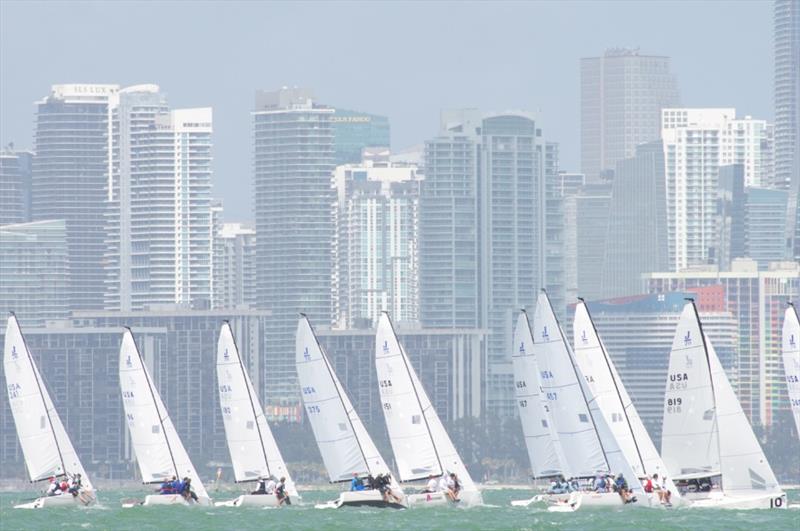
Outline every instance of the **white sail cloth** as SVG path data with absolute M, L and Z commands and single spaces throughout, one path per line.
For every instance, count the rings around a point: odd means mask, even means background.
M 271 475 L 277 478 L 286 477 L 286 490 L 292 498 L 297 496 L 297 492 L 268 424 L 263 409 L 246 370 L 235 342 L 230 324 L 226 321 L 221 328 L 218 341 L 216 369 L 221 410 L 236 482 L 254 481 Z
M 382 406 L 401 481 L 412 481 L 446 473 L 456 473 L 462 487 L 462 498 L 473 498 L 481 496 L 445 429 L 395 333 L 389 316 L 384 312 L 379 319 L 376 336 L 376 367 Z
M 349 481 L 356 474 L 361 477 L 369 475 L 389 474 L 390 472 L 343 389 L 319 343 L 308 319 L 304 315 L 299 319 L 296 337 L 296 366 L 305 409 L 331 482 Z M 392 477 L 392 489 L 400 495 L 401 491 L 396 482 Z
M 720 473 L 718 434 L 709 364 L 699 320 L 692 304 L 687 304 L 680 317 L 671 349 L 665 395 L 661 454 L 667 468 L 673 475 L 673 479 L 684 479 L 713 476 Z
M 605 419 L 634 471 L 640 478 L 657 474 L 661 477 L 667 477 L 667 488 L 676 496 L 680 496 L 671 479 L 671 475 L 659 455 L 604 345 L 601 340 L 585 303 L 582 301 L 577 304 L 573 321 L 574 350 L 576 361 L 598 403 Z
M 179 479 L 186 477 L 190 478 L 193 489 L 202 503 L 208 503 L 209 497 L 180 439 L 142 359 L 130 330 L 126 330 L 123 335 L 119 361 L 119 374 L 123 405 L 134 451 L 144 483 L 160 483 L 175 476 Z
M 16 317 L 12 314 L 8 319 L 4 348 L 4 369 L 10 406 L 31 482 L 47 479 L 52 476 L 64 476 L 73 477 L 80 473 L 84 489 L 93 491 L 93 486 L 76 453 L 57 412 L 36 365 L 27 347 Z
M 534 478 L 543 478 L 569 474 L 564 464 L 564 460 L 544 396 L 541 390 L 540 376 L 534 349 L 534 343 L 527 315 L 523 310 L 518 317 L 514 334 L 514 350 L 512 357 L 515 380 L 515 396 Z
M 789 400 L 795 423 L 797 436 L 800 438 L 800 319 L 798 315 L 797 309 L 794 305 L 790 305 L 785 312 L 782 335 L 782 344 L 783 360 Z

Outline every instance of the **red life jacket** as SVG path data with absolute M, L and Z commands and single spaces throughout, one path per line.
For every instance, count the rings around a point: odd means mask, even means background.
M 649 477 L 645 485 L 644 490 L 647 493 L 652 493 L 653 491 L 653 484 L 651 479 Z

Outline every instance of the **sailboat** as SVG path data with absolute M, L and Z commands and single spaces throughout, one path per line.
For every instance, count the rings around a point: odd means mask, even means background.
M 159 484 L 176 479 L 190 478 L 193 489 L 198 498 L 197 505 L 211 505 L 211 501 L 176 431 L 137 347 L 130 329 L 126 328 L 122 339 L 119 362 L 119 377 L 124 410 L 133 448 L 142 478 L 143 484 Z M 152 494 L 146 496 L 144 501 L 139 503 L 124 503 L 126 507 L 137 505 L 157 505 L 190 504 L 181 494 Z
M 584 300 L 580 298 L 575 310 L 573 325 L 575 359 L 593 394 L 605 419 L 637 477 L 643 479 L 657 474 L 662 478 L 666 477 L 665 486 L 671 492 L 673 501 L 679 500 L 680 496 L 639 415 L 598 333 Z
M 800 319 L 798 316 L 797 308 L 791 302 L 785 312 L 782 336 L 782 341 L 783 361 L 791 409 L 794 419 L 798 437 L 800 439 Z
M 729 382 L 711 343 L 705 334 L 693 299 L 688 299 L 679 321 L 671 350 L 666 388 L 662 441 L 662 456 L 676 483 L 683 481 L 711 484 L 711 477 L 720 476 L 722 488 L 686 494 L 693 501 L 692 507 L 744 509 L 786 507 L 786 495 L 781 489 L 774 474 Z
M 222 324 L 217 347 L 217 362 L 216 367 L 221 410 L 236 483 L 255 482 L 273 477 L 276 481 L 284 477 L 286 492 L 291 498 L 296 498 L 298 494 L 266 420 L 265 415 L 237 348 L 230 324 L 226 321 Z M 279 506 L 278 499 L 273 493 L 267 494 L 244 494 L 232 500 L 216 503 L 217 506 Z
M 321 346 L 307 317 L 301 313 L 296 334 L 296 365 L 304 406 L 331 483 L 350 482 L 354 477 L 363 478 L 390 475 L 390 471 L 374 444 L 333 370 L 327 356 Z M 399 508 L 407 508 L 407 502 L 401 488 L 392 475 L 389 487 L 397 497 L 385 497 L 376 489 L 342 492 L 338 499 L 317 507 L 323 508 L 337 508 L 345 506 L 365 506 Z
M 457 502 L 467 505 L 482 504 L 482 497 L 446 431 L 396 335 L 390 317 L 384 311 L 379 319 L 376 336 L 376 368 L 383 411 L 401 482 L 416 481 L 455 473 L 461 486 Z M 444 491 L 407 494 L 409 505 L 445 505 L 451 500 Z
M 80 475 L 81 487 L 77 494 L 63 493 L 59 495 L 40 497 L 31 502 L 18 505 L 14 508 L 34 509 L 59 506 L 78 506 L 89 505 L 97 500 L 92 484 L 77 455 L 56 410 L 23 336 L 16 317 L 13 313 L 8 317 L 4 348 L 4 369 L 10 406 L 31 483 L 51 478 L 72 480 Z
M 565 459 L 565 477 L 580 481 L 587 481 L 599 475 L 622 474 L 635 498 L 643 505 L 650 504 L 636 475 L 599 408 L 596 397 L 590 388 L 574 359 L 574 354 L 554 313 L 547 294 L 543 289 L 538 298 L 534 316 L 534 350 L 540 373 L 541 385 Z M 622 505 L 623 500 L 616 492 L 582 492 L 582 505 Z
M 512 363 L 514 369 L 515 395 L 534 480 L 554 479 L 564 475 L 567 468 L 566 461 L 554 430 L 548 406 L 541 391 L 540 372 L 536 360 L 533 337 L 527 313 L 523 309 L 519 314 L 514 332 Z M 513 506 L 527 506 L 532 503 L 544 501 L 548 498 L 539 494 L 529 499 L 512 501 Z M 558 498 L 568 499 L 568 495 Z

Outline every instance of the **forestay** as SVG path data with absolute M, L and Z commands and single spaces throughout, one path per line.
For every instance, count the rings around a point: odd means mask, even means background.
M 359 418 L 324 353 L 307 318 L 303 314 L 298 323 L 296 338 L 296 365 L 305 409 L 331 482 L 349 481 L 355 473 L 362 478 L 368 475 L 388 474 L 389 470 Z M 399 493 L 398 488 L 395 483 L 392 489 Z
M 586 399 L 562 331 L 553 311 L 548 296 L 544 292 L 539 295 L 534 315 L 534 353 L 538 365 L 542 390 L 549 406 L 551 418 L 567 463 L 570 477 L 593 477 L 598 473 L 608 473 L 609 466 L 592 418 L 588 408 Z
M 661 454 L 667 468 L 672 474 L 672 479 L 707 477 L 720 473 L 720 460 L 714 398 L 708 360 L 703 339 L 699 318 L 692 303 L 685 306 L 679 320 L 671 349 L 665 396 Z
M 4 348 L 4 369 L 10 406 L 31 482 L 47 479 L 53 476 L 65 476 L 72 477 L 80 473 L 83 487 L 87 490 L 93 490 L 92 484 L 81 463 L 68 436 L 24 339 L 16 318 L 13 314 L 8 318 Z
M 782 493 L 777 480 L 734 392 L 711 343 L 706 336 L 705 341 L 708 354 L 716 399 L 720 462 L 722 478 L 722 488 L 726 496 L 746 496 L 756 493 Z
M 464 494 L 477 495 L 477 489 L 445 429 L 395 333 L 389 316 L 384 312 L 379 319 L 376 337 L 376 366 L 382 405 L 390 439 L 398 467 L 399 476 L 402 481 L 411 481 L 445 473 L 455 473 L 459 479 Z
M 221 328 L 217 348 L 217 376 L 221 410 L 236 482 L 255 481 L 272 475 L 278 478 L 285 477 L 287 490 L 290 496 L 297 497 L 297 492 L 268 424 L 262 407 L 237 348 L 230 324 L 226 321 Z
M 549 407 L 546 403 L 541 388 L 539 371 L 534 350 L 534 343 L 527 315 L 523 310 L 518 317 L 514 334 L 514 350 L 512 358 L 515 380 L 515 392 L 520 418 L 534 477 L 539 478 L 554 477 L 562 474 L 566 476 L 571 475 L 565 464 L 549 413 Z
M 785 313 L 782 336 L 782 342 L 783 360 L 789 398 L 796 428 L 796 434 L 800 439 L 800 321 L 796 307 L 790 304 Z
M 667 478 L 668 487 L 676 496 L 678 492 L 672 483 L 671 477 L 643 424 L 633 403 L 597 331 L 586 304 L 582 300 L 576 307 L 573 325 L 575 359 L 579 368 L 584 375 L 604 417 L 637 477 L 651 476 L 656 473 Z
M 191 479 L 193 489 L 203 503 L 207 503 L 208 495 L 185 450 L 139 352 L 130 329 L 123 334 L 119 363 L 119 374 L 123 405 L 134 451 L 144 483 L 160 483 L 175 476 L 179 479 L 186 477 Z

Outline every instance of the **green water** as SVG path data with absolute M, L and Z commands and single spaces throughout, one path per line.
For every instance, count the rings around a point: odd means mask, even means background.
M 13 504 L 30 499 L 27 493 L 0 493 L 0 530 L 7 531 L 26 530 L 87 529 L 98 530 L 115 529 L 136 531 L 174 529 L 211 530 L 225 529 L 290 530 L 321 529 L 344 530 L 468 530 L 512 529 L 637 530 L 647 531 L 673 529 L 773 531 L 784 530 L 800 531 L 800 509 L 761 511 L 737 511 L 705 510 L 685 508 L 668 510 L 638 508 L 581 510 L 575 513 L 549 513 L 540 508 L 510 507 L 510 500 L 528 498 L 529 491 L 522 490 L 488 490 L 483 493 L 486 506 L 471 508 L 450 507 L 397 510 L 354 508 L 320 510 L 314 508 L 314 503 L 333 499 L 335 491 L 302 491 L 303 501 L 288 508 L 278 509 L 195 507 L 176 506 L 120 508 L 120 500 L 140 496 L 142 492 L 118 491 L 104 491 L 100 493 L 100 505 L 88 508 L 71 508 L 40 510 L 13 510 Z M 790 491 L 789 504 L 800 504 L 800 491 Z M 235 496 L 219 495 L 218 500 L 229 499 Z

